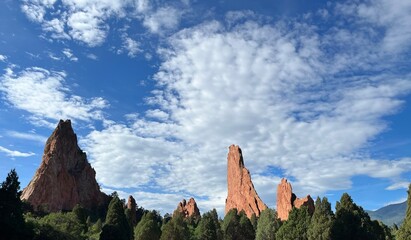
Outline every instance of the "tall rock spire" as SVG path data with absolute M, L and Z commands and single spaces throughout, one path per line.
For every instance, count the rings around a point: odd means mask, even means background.
M 30 183 L 22 192 L 21 199 L 27 200 L 35 209 L 51 212 L 66 210 L 72 210 L 77 203 L 86 208 L 92 208 L 104 204 L 107 200 L 107 196 L 101 192 L 98 184 L 95 178 L 95 172 L 87 160 L 86 153 L 81 150 L 77 143 L 77 137 L 73 130 L 70 120 L 60 120 L 56 128 L 48 139 L 45 146 L 41 164 Z
M 241 150 L 239 146 L 235 145 L 231 145 L 229 148 L 229 151 L 227 159 L 227 172 L 228 194 L 226 201 L 225 210 L 225 214 L 231 209 L 236 208 L 239 212 L 243 210 L 250 219 L 254 212 L 258 217 L 262 211 L 267 208 L 267 207 L 260 198 L 257 193 L 253 185 L 249 171 L 245 168 Z

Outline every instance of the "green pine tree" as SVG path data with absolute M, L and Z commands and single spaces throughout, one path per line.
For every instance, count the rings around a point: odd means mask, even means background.
M 146 213 L 145 213 L 140 221 L 135 228 L 134 233 L 134 239 L 137 240 L 159 240 L 161 235 L 161 218 L 156 211 L 150 211 Z
M 277 218 L 277 214 L 275 210 L 268 208 L 261 212 L 261 213 L 259 217 L 258 222 L 256 233 L 256 240 L 276 240 L 275 235 L 281 225 L 281 221 Z
M 222 228 L 224 236 L 224 239 L 229 240 L 233 239 L 240 240 L 245 240 L 254 239 L 255 237 L 255 232 L 250 220 L 248 218 L 244 212 L 245 211 L 241 211 L 238 215 L 237 208 L 236 210 L 235 208 L 228 211 L 224 219 L 222 224 Z
M 308 240 L 307 233 L 310 222 L 311 216 L 306 206 L 302 206 L 301 208 L 297 209 L 298 208 L 293 208 L 289 215 L 288 220 L 284 222 L 284 223 L 276 233 L 276 239 L 283 240 L 291 240 L 289 239 L 298 240 Z
M 399 240 L 411 240 L 411 183 L 407 192 L 408 193 L 407 204 L 407 208 L 405 218 L 403 223 L 396 233 L 396 239 Z
M 195 233 L 196 239 L 201 240 L 222 240 L 222 234 L 220 226 L 218 219 L 217 211 L 214 209 L 211 211 L 203 214 L 203 215 L 195 231 Z
M 0 239 L 26 239 L 30 238 L 30 233 L 26 227 L 25 222 L 23 216 L 23 204 L 20 198 L 21 193 L 20 190 L 20 184 L 17 173 L 13 168 L 9 173 L 5 181 L 1 183 L 0 194 L 0 224 L 1 228 L 0 235 Z
M 331 205 L 325 196 L 322 200 L 318 197 L 315 204 L 315 210 L 313 216 L 312 216 L 310 225 L 308 229 L 307 235 L 309 240 L 327 240 L 331 239 L 331 233 L 334 222 L 335 221 L 334 214 L 331 209 Z
M 371 221 L 370 217 L 363 209 L 363 208 L 355 204 L 350 196 L 346 193 L 344 193 L 341 198 L 339 202 L 337 202 L 336 207 L 335 222 L 332 229 L 332 239 L 341 240 L 349 239 L 356 240 L 385 240 L 386 238 L 384 231 L 380 224 L 376 221 Z
M 251 239 L 255 239 L 255 231 L 253 226 L 250 220 L 247 216 L 244 211 L 241 211 L 239 217 L 240 217 L 239 221 L 240 225 L 240 231 L 241 237 L 240 239 L 248 240 Z
M 163 227 L 161 236 L 160 240 L 189 240 L 190 238 L 190 233 L 186 222 L 181 215 L 182 214 L 174 214 L 170 221 L 167 222 Z
M 132 236 L 130 227 L 125 215 L 122 201 L 115 195 L 110 202 L 107 213 L 106 220 L 101 232 L 100 236 L 100 240 L 130 240 Z

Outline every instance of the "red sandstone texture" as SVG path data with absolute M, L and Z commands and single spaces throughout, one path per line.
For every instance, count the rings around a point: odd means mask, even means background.
M 288 219 L 289 213 L 292 209 L 294 207 L 299 208 L 302 206 L 307 206 L 309 210 L 310 214 L 313 214 L 315 208 L 314 207 L 314 202 L 312 198 L 308 195 L 304 198 L 297 198 L 295 194 L 292 192 L 292 188 L 291 184 L 286 180 L 288 179 L 283 178 L 277 188 L 277 210 L 278 218 L 279 218 L 283 221 L 284 221 Z
M 201 216 L 195 200 L 193 199 L 195 198 L 190 198 L 188 202 L 184 199 L 178 204 L 176 211 L 182 214 L 185 218 L 192 217 L 197 218 Z
M 58 125 L 46 143 L 41 164 L 30 183 L 22 192 L 21 199 L 27 200 L 36 210 L 42 210 L 48 212 L 54 212 L 64 210 L 72 210 L 77 203 L 86 208 L 91 208 L 105 204 L 108 198 L 105 194 L 101 192 L 98 184 L 95 178 L 95 172 L 87 160 L 86 153 L 81 150 L 77 143 L 77 137 L 72 128 L 70 120 L 60 120 Z
M 231 209 L 236 208 L 239 212 L 243 210 L 250 219 L 253 213 L 258 217 L 261 212 L 267 208 L 267 207 L 260 198 L 257 193 L 253 185 L 249 171 L 245 168 L 243 159 L 242 152 L 239 146 L 235 145 L 231 145 L 229 148 L 229 151 L 227 159 L 227 172 L 228 194 L 226 201 L 225 210 L 225 214 Z

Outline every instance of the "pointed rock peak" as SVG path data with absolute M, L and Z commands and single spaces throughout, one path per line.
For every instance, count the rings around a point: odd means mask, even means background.
M 201 216 L 195 200 L 193 199 L 195 198 L 190 198 L 188 202 L 184 199 L 178 204 L 176 211 L 177 212 L 181 214 L 186 218 L 191 217 L 198 218 Z
M 290 183 L 286 180 L 288 179 L 282 178 L 277 188 L 277 209 L 278 217 L 283 221 L 287 220 L 289 215 L 289 213 L 292 209 L 294 207 L 299 208 L 302 206 L 307 206 L 311 215 L 314 211 L 314 202 L 312 198 L 308 195 L 304 198 L 297 198 L 295 194 L 292 192 L 292 188 L 291 183 Z
M 229 145 L 228 161 L 231 164 L 240 168 L 244 168 L 244 163 L 243 159 L 242 152 L 241 148 L 237 145 L 234 145 L 234 144 L 230 146 Z
M 100 192 L 100 188 L 95 178 L 95 172 L 87 160 L 86 154 L 79 148 L 76 135 L 73 130 L 70 120 L 60 120 L 56 128 L 48 139 L 45 146 L 41 164 L 30 183 L 22 192 L 21 198 L 27 200 L 35 209 L 50 212 L 65 210 L 71 210 L 77 204 L 87 208 L 90 208 L 105 204 L 108 198 L 104 193 Z
M 76 136 L 72 127 L 71 120 L 67 119 L 68 120 L 60 120 L 57 126 L 50 137 L 51 138 L 62 138 L 60 137 L 67 138 L 71 138 L 76 137 Z
M 226 200 L 225 213 L 226 213 L 231 209 L 236 208 L 239 212 L 243 210 L 250 219 L 253 213 L 259 216 L 262 211 L 267 208 L 267 207 L 260 198 L 257 193 L 252 183 L 250 174 L 247 168 L 245 168 L 241 148 L 236 145 L 231 145 L 229 148 L 229 152 L 227 158 L 227 173 L 228 195 Z
M 135 200 L 132 195 L 129 195 L 127 203 L 127 209 L 131 210 L 130 211 L 131 221 L 134 227 L 137 223 L 137 214 L 136 216 L 137 205 Z
M 137 205 L 135 200 L 132 195 L 129 195 L 127 203 L 127 208 L 129 209 L 133 209 L 135 210 Z

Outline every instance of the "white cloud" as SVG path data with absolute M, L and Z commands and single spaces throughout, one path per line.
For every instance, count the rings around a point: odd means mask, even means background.
M 14 157 L 27 157 L 34 156 L 35 154 L 31 152 L 26 153 L 13 150 L 11 150 L 7 148 L 0 146 L 0 152 L 2 152 L 6 154 L 7 156 Z
M 125 37 L 123 40 L 123 48 L 127 51 L 127 55 L 132 58 L 136 57 L 138 53 L 139 53 L 142 51 L 139 46 L 141 45 L 136 41 L 132 39 L 129 37 Z
M 7 135 L 11 137 L 16 138 L 27 140 L 35 141 L 40 143 L 43 144 L 47 141 L 47 137 L 37 134 L 33 133 L 29 133 L 12 131 L 8 131 L 7 134 Z
M 165 6 L 167 7 L 162 7 L 158 9 L 154 12 L 145 16 L 144 18 L 143 25 L 149 29 L 151 33 L 161 33 L 168 30 L 173 30 L 177 28 L 180 22 L 182 12 L 175 8 L 170 6 Z
M 110 19 L 127 19 L 127 21 L 142 21 L 142 24 L 152 33 L 161 34 L 165 31 L 175 30 L 179 24 L 184 10 L 190 7 L 188 1 L 165 2 L 165 1 L 152 2 L 145 0 L 93 0 L 89 1 L 79 0 L 48 1 L 34 0 L 23 0 L 21 9 L 30 20 L 41 25 L 44 32 L 53 39 L 64 39 L 68 40 L 72 39 L 93 47 L 102 45 L 108 36 L 110 29 Z M 125 48 L 129 49 L 129 53 L 134 57 L 137 53 L 138 46 L 136 41 L 128 38 L 124 42 Z
M 3 55 L 0 54 L 0 60 L 1 62 L 5 62 L 7 60 L 7 56 Z
M 64 48 L 62 52 L 70 61 L 74 61 L 77 62 L 78 60 L 78 59 L 73 53 L 71 49 L 65 48 L 65 50 Z
M 10 68 L 6 69 L 6 73 L 0 78 L 0 89 L 3 93 L 3 99 L 10 103 L 14 107 L 18 109 L 24 110 L 32 114 L 31 118 L 40 124 L 49 126 L 53 126 L 56 120 L 69 118 L 75 120 L 89 121 L 93 119 L 102 119 L 103 117 L 101 110 L 107 107 L 108 103 L 104 99 L 100 98 L 85 99 L 79 96 L 71 94 L 70 90 L 65 84 L 66 73 L 62 72 L 50 71 L 40 68 L 32 67 L 34 68 L 28 68 L 20 72 L 16 73 Z M 52 120 L 53 124 L 49 122 Z
M 148 0 L 135 0 L 135 6 L 137 11 L 140 12 L 146 12 L 151 9 L 150 1 Z
M 28 0 L 24 0 L 22 6 L 22 11 L 26 14 L 29 19 L 42 25 L 43 31 L 51 33 L 51 37 L 55 39 L 73 39 L 81 42 L 91 47 L 99 46 L 103 43 L 108 33 L 109 27 L 106 21 L 112 16 L 116 16 L 120 18 L 124 17 L 124 13 L 123 9 L 128 5 L 128 1 L 117 0 L 113 1 L 104 0 L 102 1 L 65 0 L 60 2 L 52 1 Z M 49 15 L 52 16 L 50 20 Z
M 108 26 L 104 23 L 102 19 L 94 15 L 87 12 L 76 12 L 71 15 L 68 19 L 67 24 L 70 28 L 69 34 L 75 39 L 83 42 L 87 44 L 92 47 L 98 46 L 102 44 L 107 36 L 107 32 Z
M 361 2 L 348 1 L 350 2 L 342 4 L 337 4 L 337 10 L 347 15 L 361 20 L 367 23 L 371 23 L 378 27 L 382 27 L 385 32 L 383 41 L 380 43 L 385 51 L 397 53 L 411 46 L 411 15 L 409 14 L 411 10 L 411 2 L 407 0 L 399 0 L 394 3 L 388 0 L 371 0 L 373 1 Z
M 88 58 L 94 60 L 98 60 L 98 56 L 94 54 L 90 53 L 85 56 Z
M 53 34 L 51 36 L 55 39 L 71 39 L 71 38 L 65 31 L 65 20 L 55 18 L 49 21 L 45 20 L 44 20 L 42 24 L 43 31 L 50 32 Z
M 167 120 L 169 116 L 168 115 L 167 113 L 158 109 L 153 109 L 155 110 L 150 110 L 146 111 L 146 115 L 147 117 L 157 119 L 163 121 Z
M 386 190 L 393 190 L 404 189 L 408 189 L 410 182 L 406 181 L 399 181 L 401 182 L 397 182 L 387 187 Z M 402 202 L 405 201 L 404 199 Z
M 124 125 L 113 123 L 102 130 L 91 133 L 84 141 L 97 172 L 98 180 L 107 186 L 126 187 L 137 187 L 141 193 L 146 189 L 160 189 L 167 194 L 188 195 L 196 196 L 210 208 L 215 207 L 222 211 L 226 194 L 226 161 L 227 147 L 234 142 L 242 147 L 246 165 L 251 171 L 257 190 L 268 205 L 273 205 L 276 182 L 282 176 L 293 178 L 293 186 L 298 196 L 319 195 L 331 190 L 350 189 L 353 176 L 362 175 L 394 181 L 402 177 L 403 173 L 411 171 L 411 161 L 406 158 L 397 160 L 371 159 L 367 153 L 367 145 L 387 127 L 384 117 L 399 111 L 403 103 L 402 97 L 411 92 L 411 76 L 394 70 L 384 73 L 376 70 L 382 66 L 390 68 L 393 56 L 382 53 L 374 55 L 378 50 L 373 43 L 385 40 L 368 37 L 361 29 L 351 33 L 339 28 L 336 35 L 333 28 L 324 36 L 318 34 L 316 27 L 301 23 L 264 25 L 253 21 L 227 25 L 214 21 L 183 30 L 169 39 L 169 46 L 160 50 L 163 60 L 155 79 L 159 85 L 147 102 L 153 104 L 144 117 L 134 115 L 128 119 L 131 123 Z M 281 175 L 270 171 L 273 167 L 281 169 Z M 343 47 L 335 46 L 344 37 Z

